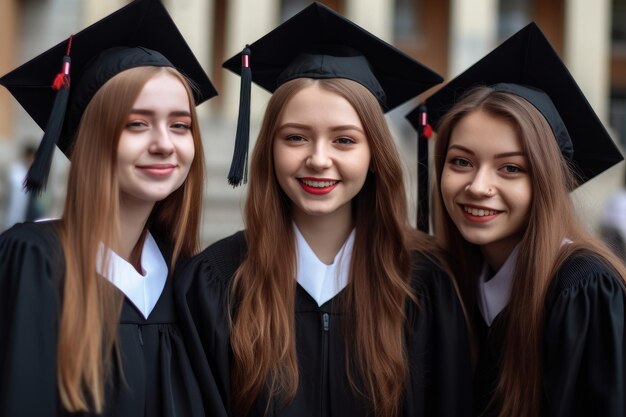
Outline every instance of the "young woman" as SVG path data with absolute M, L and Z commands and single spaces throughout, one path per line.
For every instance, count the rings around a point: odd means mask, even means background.
M 435 234 L 450 252 L 466 307 L 475 314 L 474 327 L 479 350 L 475 380 L 477 415 L 510 416 L 623 416 L 626 412 L 626 396 L 625 267 L 600 241 L 588 233 L 577 219 L 568 193 L 576 186 L 575 170 L 585 180 L 619 161 L 621 157 L 570 75 L 536 26 L 530 25 L 428 100 L 430 107 L 451 106 L 439 122 L 435 150 L 435 168 L 438 187 L 435 193 Z M 509 73 L 503 57 L 513 56 Z M 584 151 L 593 139 L 593 154 Z M 482 80 L 486 86 L 469 88 Z M 575 129 L 578 122 L 585 130 Z
M 203 154 L 191 83 L 159 52 L 142 47 L 116 47 L 103 50 L 89 65 L 72 72 L 78 81 L 69 102 L 69 116 L 79 121 L 75 134 L 70 128 L 72 157 L 64 214 L 60 220 L 17 225 L 0 236 L 0 362 L 4 371 L 0 384 L 0 415 L 12 416 L 104 415 L 109 416 L 162 416 L 168 415 L 205 416 L 205 408 L 174 314 L 170 272 L 177 262 L 197 252 L 200 204 L 203 180 Z M 103 33 L 101 22 L 74 36 L 74 46 L 88 42 L 94 33 Z M 144 2 L 138 2 L 109 17 L 106 26 L 135 12 Z M 160 30 L 172 32 L 175 27 L 161 16 L 165 10 L 156 2 L 149 7 L 160 15 Z M 195 79 L 203 92 L 213 90 L 206 76 Z M 186 47 L 182 40 L 174 38 L 180 48 Z M 27 72 L 30 62 L 16 71 Z M 186 70 L 198 71 L 192 66 L 181 65 Z M 152 26 L 149 17 L 144 23 Z
M 249 193 L 245 208 L 246 229 L 210 246 L 182 269 L 179 278 L 185 322 L 194 325 L 186 330 L 199 367 L 207 367 L 216 377 L 218 388 L 232 415 L 275 416 L 460 416 L 469 414 L 469 355 L 464 317 L 453 286 L 439 266 L 436 249 L 429 237 L 411 229 L 408 223 L 405 191 L 400 160 L 379 103 L 369 83 L 334 74 L 328 78 L 321 60 L 337 70 L 345 57 L 317 52 L 312 56 L 295 58 L 300 76 L 292 74 L 272 94 L 251 160 Z M 306 28 L 312 18 L 328 23 L 340 18 L 327 9 L 315 4 L 283 25 L 295 25 L 289 30 Z M 250 46 L 255 61 L 262 61 L 264 42 L 272 39 L 271 35 Z M 311 63 L 317 67 L 316 77 L 306 70 Z M 317 31 L 326 31 L 318 21 Z

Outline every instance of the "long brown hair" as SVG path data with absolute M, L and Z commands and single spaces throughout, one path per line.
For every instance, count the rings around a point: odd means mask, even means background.
M 577 251 L 588 250 L 598 255 L 624 279 L 626 270 L 608 248 L 584 229 L 578 220 L 569 193 L 576 185 L 572 170 L 561 153 L 549 124 L 540 112 L 529 102 L 513 94 L 495 91 L 487 87 L 478 87 L 459 100 L 442 120 L 439 126 L 434 155 L 437 181 L 441 178 L 451 134 L 458 122 L 471 113 L 481 111 L 509 122 L 516 132 L 529 163 L 529 170 L 532 186 L 532 201 L 528 217 L 528 226 L 521 239 L 515 268 L 512 295 L 506 312 L 509 325 L 506 329 L 502 361 L 495 395 L 489 406 L 499 410 L 500 417 L 522 417 L 540 414 L 542 385 L 542 348 L 545 298 L 549 287 L 558 269 L 567 258 Z M 480 249 L 463 238 L 445 208 L 438 185 L 433 200 L 435 233 L 442 245 L 450 251 L 463 300 L 470 311 L 476 306 L 476 282 L 483 259 Z M 571 244 L 562 244 L 566 239 L 571 240 Z
M 353 201 L 356 234 L 348 285 L 341 297 L 345 314 L 353 321 L 345 326 L 348 360 L 346 369 L 354 390 L 368 399 L 376 416 L 395 416 L 399 411 L 407 376 L 407 361 L 404 343 L 405 306 L 408 300 L 417 301 L 410 284 L 411 248 L 428 252 L 432 247 L 426 235 L 412 232 L 408 222 L 405 191 L 400 159 L 380 106 L 372 94 L 358 83 L 344 79 L 317 80 L 301 78 L 287 82 L 275 91 L 269 103 L 251 161 L 249 192 L 245 208 L 246 235 L 248 254 L 236 274 L 232 289 L 236 310 L 232 319 L 231 343 L 234 355 L 233 382 L 234 407 L 237 415 L 245 415 L 264 390 L 275 400 L 284 405 L 294 398 L 298 385 L 298 367 L 296 350 L 295 319 L 296 259 L 290 200 L 281 189 L 275 177 L 272 150 L 277 124 L 288 101 L 301 90 L 314 85 L 343 97 L 354 107 L 363 125 L 372 154 L 371 169 L 361 190 Z M 355 375 L 363 382 L 357 386 Z
M 155 230 L 161 235 L 173 242 L 171 268 L 179 258 L 192 256 L 198 249 L 201 200 L 197 196 L 203 192 L 204 159 L 196 113 L 189 82 L 173 68 L 161 67 L 138 67 L 121 72 L 104 84 L 92 98 L 83 115 L 77 132 L 73 151 L 64 213 L 60 225 L 60 238 L 64 253 L 66 266 L 58 341 L 57 366 L 59 393 L 63 407 L 70 411 L 94 411 L 100 414 L 104 407 L 104 389 L 116 343 L 117 329 L 123 299 L 121 293 L 96 273 L 96 254 L 101 241 L 105 247 L 116 248 L 122 235 L 119 222 L 118 181 L 116 175 L 116 164 L 119 139 L 133 104 L 148 80 L 161 73 L 173 75 L 181 81 L 187 90 L 192 116 L 192 131 L 195 153 L 188 177 L 180 188 L 155 205 L 144 231 L 132 253 L 140 254 L 147 228 Z

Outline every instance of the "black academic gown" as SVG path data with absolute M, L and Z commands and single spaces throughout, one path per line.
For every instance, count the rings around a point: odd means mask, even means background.
M 456 294 L 448 278 L 436 267 L 421 256 L 415 255 L 416 271 L 413 278 L 413 285 L 421 304 L 421 309 L 411 305 L 407 310 L 407 350 L 409 362 L 409 372 L 402 416 L 463 416 L 471 414 L 471 376 L 466 325 Z M 228 299 L 231 280 L 247 249 L 244 234 L 240 232 L 209 247 L 181 269 L 176 282 L 176 302 L 194 366 L 215 377 L 218 393 L 226 408 L 230 409 L 230 365 L 232 354 L 230 349 L 228 325 Z M 346 374 L 346 360 L 340 300 L 338 295 L 320 307 L 299 284 L 296 290 L 296 345 L 300 374 L 299 384 L 294 401 L 282 408 L 272 401 L 268 415 L 284 417 L 343 416 L 371 416 L 369 402 L 353 392 Z M 250 415 L 263 417 L 267 398 L 264 394 L 255 403 Z
M 57 338 L 64 271 L 63 253 L 57 235 L 55 222 L 18 224 L 0 236 L 0 370 L 0 416 L 27 416 L 50 417 L 75 415 L 90 416 L 94 414 L 73 414 L 62 410 L 58 394 L 57 377 Z M 144 318 L 128 299 L 124 299 L 118 331 L 120 357 L 114 357 L 112 376 L 106 385 L 106 403 L 104 416 L 129 417 L 155 416 L 198 417 L 205 415 L 199 388 L 176 322 L 171 279 L 168 279 L 162 293 L 148 320 Z M 169 260 L 169 246 L 156 239 L 167 263 Z
M 580 417 L 587 416 L 626 417 L 626 333 L 624 327 L 626 296 L 617 276 L 611 269 L 596 256 L 589 253 L 577 253 L 563 263 L 549 289 L 545 305 L 545 328 L 543 340 L 543 360 L 542 383 L 543 417 Z M 475 312 L 475 328 L 479 343 L 479 356 L 475 378 L 477 415 L 497 416 L 496 409 L 480 415 L 495 390 L 507 321 L 506 307 L 488 329 L 479 311 Z

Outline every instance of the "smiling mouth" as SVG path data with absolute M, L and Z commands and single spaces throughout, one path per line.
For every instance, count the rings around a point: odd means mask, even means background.
M 138 170 L 139 169 L 146 174 L 152 177 L 166 177 L 173 173 L 176 168 L 176 165 L 170 164 L 156 164 L 154 165 L 150 165 L 138 166 Z
M 497 214 L 501 212 L 500 211 L 488 209 L 484 209 L 471 207 L 463 205 L 463 210 L 467 213 L 477 217 L 492 216 Z
M 305 185 L 309 187 L 316 188 L 324 189 L 325 188 L 331 187 L 337 184 L 340 181 L 334 180 L 315 180 L 300 178 L 298 178 L 298 181 Z

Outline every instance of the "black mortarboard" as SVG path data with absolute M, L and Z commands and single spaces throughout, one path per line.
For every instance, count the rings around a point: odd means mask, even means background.
M 244 113 L 249 109 L 249 87 L 245 85 L 249 79 L 272 93 L 282 84 L 296 78 L 344 78 L 353 80 L 366 87 L 379 101 L 384 111 L 391 110 L 436 84 L 442 82 L 442 78 L 436 73 L 322 4 L 313 3 L 224 63 L 224 67 L 242 76 L 242 97 L 238 130 L 234 156 L 229 181 L 236 186 L 243 177 L 242 172 L 245 167 L 247 148 L 249 116 Z
M 460 75 L 455 78 L 426 100 L 429 122 L 436 128 L 440 119 L 467 91 L 477 86 L 489 86 L 499 91 L 506 91 L 524 98 L 540 111 L 549 123 L 563 154 L 572 164 L 581 184 L 594 177 L 622 160 L 623 157 L 566 67 L 540 29 L 535 23 L 530 23 Z M 407 118 L 417 130 L 419 126 L 418 108 L 407 114 Z
M 573 164 L 582 184 L 621 161 L 623 157 L 565 65 L 537 25 L 530 23 L 468 69 L 426 100 L 429 118 L 435 128 L 439 120 L 466 91 L 478 85 L 490 86 L 499 91 L 506 91 L 522 97 L 535 106 L 543 115 L 550 125 L 563 153 Z M 413 124 L 415 120 L 413 111 L 407 117 Z
M 27 180 L 29 189 L 39 191 L 45 184 L 55 143 L 68 157 L 78 124 L 85 108 L 98 89 L 113 76 L 124 70 L 141 66 L 173 66 L 195 83 L 194 100 L 198 104 L 218 94 L 161 2 L 157 0 L 136 0 L 97 22 L 0 78 L 0 83 L 8 89 L 45 133 Z M 50 87 L 57 73 L 56 83 L 57 91 Z M 64 71 L 57 74 L 62 62 Z M 71 58 L 71 69 L 67 68 Z M 64 79 L 58 78 L 66 72 Z

